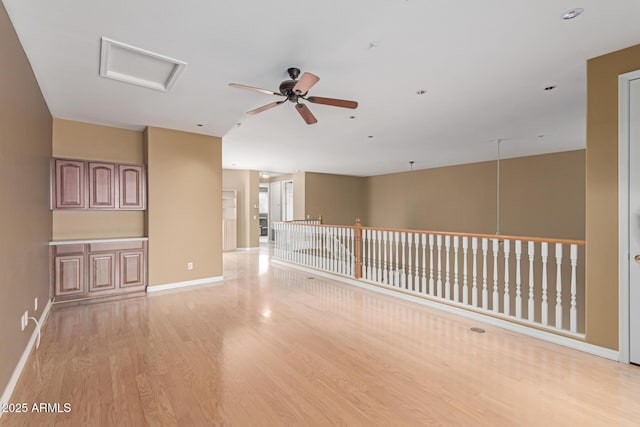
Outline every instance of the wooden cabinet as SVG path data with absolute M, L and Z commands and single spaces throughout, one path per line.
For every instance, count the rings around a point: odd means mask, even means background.
M 88 162 L 89 178 L 89 209 L 116 209 L 116 164 L 104 163 Z
M 119 189 L 119 208 L 124 209 L 145 210 L 145 178 L 144 167 L 140 165 L 123 165 L 118 165 Z
M 146 177 L 144 165 L 138 165 L 104 162 L 99 162 L 68 159 L 52 159 L 51 186 L 51 209 L 60 209 L 146 210 Z
M 89 241 L 85 243 L 61 244 L 53 244 L 51 252 L 52 256 L 54 294 L 56 301 L 62 301 L 114 295 L 145 290 L 147 281 L 146 268 L 146 255 L 147 245 L 145 240 L 124 240 L 122 241 Z
M 52 187 L 52 206 L 56 209 L 83 209 L 87 207 L 85 190 L 86 192 L 85 183 L 86 183 L 85 172 L 86 162 L 75 160 L 55 159 L 53 163 L 53 168 L 52 179 L 55 184 Z
M 55 289 L 56 295 L 72 295 L 84 293 L 84 260 L 85 258 L 83 254 L 77 254 L 75 255 L 64 255 L 56 257 L 55 262 Z
M 88 279 L 89 285 L 89 292 L 92 292 L 104 290 L 112 290 L 116 288 L 116 254 L 115 253 L 105 253 L 89 254 L 89 275 Z
M 124 251 L 120 252 L 119 265 L 119 288 L 125 288 L 139 286 L 144 284 L 145 269 L 144 258 L 145 260 L 144 251 L 138 250 L 140 251 Z

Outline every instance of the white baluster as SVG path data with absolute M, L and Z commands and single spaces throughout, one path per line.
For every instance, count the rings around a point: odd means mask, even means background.
M 577 330 L 577 323 L 576 290 L 576 272 L 578 252 L 577 249 L 577 245 L 573 244 L 570 247 L 571 273 L 571 296 L 570 319 L 570 331 L 576 334 Z
M 555 253 L 556 255 L 556 295 L 555 318 L 555 324 L 557 329 L 562 329 L 563 324 L 562 301 L 561 295 L 562 293 L 562 281 L 561 272 L 562 258 L 563 248 L 561 243 L 556 243 L 555 247 L 556 247 Z
M 399 246 L 399 232 L 395 232 L 394 234 L 395 250 L 395 262 L 394 275 L 393 273 L 394 279 L 394 285 L 399 287 L 400 285 L 399 269 L 400 267 L 400 258 L 398 244 Z
M 368 263 L 367 280 L 376 280 L 374 279 L 376 264 L 377 262 L 375 254 L 375 241 L 376 231 L 367 229 L 367 251 Z M 373 250 L 371 249 L 373 245 Z
M 521 319 L 522 317 L 522 308 L 521 285 L 521 265 L 522 245 L 522 241 L 518 239 L 515 243 L 516 270 L 516 293 L 515 302 L 516 306 L 515 308 L 516 314 L 516 318 Z
M 426 243 L 427 235 L 423 233 L 421 234 L 422 252 L 422 281 L 421 285 L 422 289 L 422 293 L 426 294 L 427 292 L 426 266 Z
M 482 298 L 482 309 L 488 309 L 488 299 L 487 268 L 487 264 L 488 242 L 488 238 L 482 238 L 483 265 L 483 275 Z
M 510 245 L 510 241 L 505 239 L 503 242 L 504 257 L 505 263 L 504 293 L 503 298 L 504 314 L 510 315 L 510 302 L 509 279 L 509 263 Z
M 438 257 L 437 272 L 437 297 L 442 297 L 442 240 L 442 235 L 436 235 L 437 251 Z
M 547 270 L 548 248 L 548 242 L 542 242 L 541 246 L 542 266 L 542 301 L 541 305 L 542 317 L 542 325 L 548 325 L 548 321 L 547 282 Z
M 493 278 L 492 307 L 492 311 L 498 312 L 499 306 L 498 279 L 498 269 L 497 264 L 499 247 L 499 243 L 498 239 L 492 239 L 493 259 Z
M 406 288 L 413 291 L 412 274 L 412 233 L 407 233 L 407 245 L 408 251 L 407 249 L 408 255 L 407 259 L 406 284 Z
M 414 287 L 414 291 L 419 292 L 421 291 L 420 287 L 419 266 L 419 234 L 415 232 L 414 236 L 415 248 L 415 268 Z
M 472 280 L 472 306 L 477 308 L 478 304 L 478 298 L 477 275 L 477 263 L 478 241 L 478 237 L 472 237 L 472 253 L 473 257 Z
M 531 323 L 535 321 L 534 288 L 534 265 L 535 247 L 535 243 L 529 240 L 528 245 L 529 269 L 529 282 L 528 305 L 528 319 Z
M 468 299 L 468 237 L 464 235 L 462 239 L 463 255 L 463 285 L 462 292 L 463 292 L 462 299 L 462 303 L 467 306 L 469 302 Z
M 434 239 L 434 235 L 430 234 L 429 235 L 429 251 L 430 255 L 429 260 L 429 268 L 430 272 L 429 279 L 429 294 L 433 296 L 434 294 L 434 280 L 433 269 L 434 271 L 433 264 L 433 251 Z
M 458 271 L 458 260 L 459 236 L 453 236 L 454 263 L 454 283 L 453 287 L 454 291 L 454 301 L 459 302 L 459 294 Z
M 388 284 L 389 282 L 388 272 L 387 253 L 387 247 L 388 245 L 387 240 L 388 232 L 383 230 L 382 234 L 383 246 L 384 254 L 383 252 L 384 257 L 383 264 L 383 278 L 382 282 Z
M 361 256 L 362 258 L 362 269 L 363 275 L 366 280 L 371 280 L 371 247 L 370 232 L 371 230 L 367 229 L 363 229 L 361 234 L 362 238 L 362 246 L 361 244 L 362 252 Z
M 445 274 L 446 272 L 445 279 L 445 298 L 449 301 L 451 297 L 450 272 L 450 246 L 451 240 L 449 235 L 445 235 L 445 249 L 446 253 L 445 260 L 446 258 L 445 267 Z
M 406 277 L 405 272 L 406 270 L 405 265 L 406 267 L 405 255 L 406 237 L 406 233 L 401 231 L 400 235 L 401 239 L 402 257 L 402 262 L 401 267 L 399 271 L 400 277 L 400 284 L 403 289 L 407 289 Z
M 378 282 L 382 282 L 383 266 L 381 265 L 382 261 L 381 255 L 381 248 L 383 232 L 381 230 L 377 230 L 376 233 L 378 246 L 377 250 L 376 261 L 377 259 L 376 267 L 377 265 L 376 272 L 376 281 Z

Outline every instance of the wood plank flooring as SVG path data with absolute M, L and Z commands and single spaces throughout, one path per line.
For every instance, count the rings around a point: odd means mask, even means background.
M 44 330 L 40 349 L 32 354 L 11 400 L 15 403 L 71 403 L 71 413 L 5 413 L 0 420 L 0 426 L 285 426 L 297 425 L 390 426 L 640 426 L 640 368 L 603 359 L 400 300 L 270 264 L 267 251 L 225 253 L 225 282 L 124 300 L 54 308 Z M 469 331 L 473 325 L 486 329 L 485 335 Z

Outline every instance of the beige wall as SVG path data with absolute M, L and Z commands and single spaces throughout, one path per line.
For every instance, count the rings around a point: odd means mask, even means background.
M 496 162 L 492 161 L 370 177 L 368 179 L 368 221 L 366 225 L 380 227 L 483 233 L 491 234 L 496 232 Z M 507 235 L 519 235 L 579 239 L 584 239 L 585 173 L 585 150 L 501 160 L 501 233 Z
M 149 286 L 222 276 L 221 193 L 222 189 L 221 138 L 152 127 L 148 127 L 145 133 L 146 157 L 148 180 L 148 203 L 147 222 L 149 242 Z M 194 270 L 187 270 L 187 262 L 194 262 Z
M 128 130 L 93 124 L 59 119 L 53 119 L 52 153 L 54 157 L 142 164 L 144 160 L 143 132 Z M 144 211 L 73 211 L 55 210 L 53 214 L 53 240 L 85 238 L 140 237 L 145 235 L 144 224 Z
M 264 182 L 275 182 L 292 181 L 294 190 L 294 219 L 298 220 L 305 219 L 306 185 L 306 172 L 299 172 L 297 173 L 280 175 L 266 180 L 261 180 Z M 284 196 L 284 187 L 281 190 L 281 196 Z
M 589 60 L 587 64 L 587 147 L 586 170 L 586 238 L 588 247 L 586 260 L 587 298 L 587 337 L 589 342 L 612 349 L 618 349 L 618 178 L 618 75 L 640 69 L 640 44 L 632 47 Z
M 259 209 L 254 207 L 259 204 L 259 178 L 258 171 L 223 169 L 222 188 L 225 190 L 236 190 L 237 194 L 237 248 L 254 248 L 259 247 Z
M 49 159 L 51 155 L 51 139 L 52 119 L 31 69 L 3 5 L 0 4 L 0 203 L 2 208 L 0 226 L 0 326 L 0 395 L 3 393 L 34 329 L 34 323 L 30 322 L 24 333 L 20 328 L 20 316 L 27 309 L 32 317 L 39 318 L 49 299 L 48 241 L 51 237 L 51 212 L 49 208 Z M 34 297 L 39 298 L 39 309 L 34 311 Z
M 349 176 L 306 172 L 305 177 L 305 213 L 313 219 L 321 215 L 325 224 L 347 225 L 353 225 L 356 218 L 360 218 L 363 225 L 367 223 L 367 178 Z

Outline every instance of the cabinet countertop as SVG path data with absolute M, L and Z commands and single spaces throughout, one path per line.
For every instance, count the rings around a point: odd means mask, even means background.
M 51 246 L 63 245 L 76 244 L 99 243 L 125 242 L 134 241 L 148 241 L 148 237 L 132 237 L 130 238 L 104 238 L 90 239 L 68 240 L 62 240 L 50 241 L 49 244 Z

